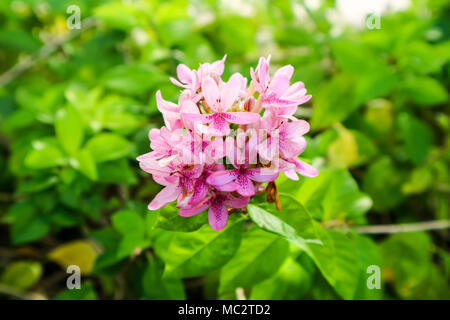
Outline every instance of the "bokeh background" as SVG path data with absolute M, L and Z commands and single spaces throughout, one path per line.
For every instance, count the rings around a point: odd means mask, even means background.
M 259 299 L 449 299 L 450 291 L 449 219 L 450 179 L 450 124 L 449 101 L 450 73 L 450 2 L 445 0 L 412 1 L 240 0 L 140 0 L 130 1 L 83 0 L 1 0 L 0 11 L 0 297 L 4 299 L 234 299 L 238 298 Z M 177 217 L 173 207 L 150 214 L 145 207 L 160 188 L 148 175 L 140 171 L 135 156 L 149 151 L 148 129 L 163 125 L 155 103 L 155 91 L 161 89 L 164 99 L 177 102 L 180 90 L 168 81 L 180 62 L 194 69 L 201 63 L 217 60 L 227 54 L 225 78 L 237 70 L 250 79 L 249 66 L 255 67 L 260 56 L 272 55 L 272 69 L 289 63 L 295 67 L 294 81 L 302 80 L 313 97 L 296 115 L 311 122 L 312 129 L 308 136 L 308 146 L 302 157 L 320 169 L 319 177 L 292 183 L 283 179 L 277 188 L 302 204 L 331 240 L 329 254 L 312 258 L 305 251 L 270 233 L 250 227 L 230 263 L 211 267 L 216 256 L 208 256 L 208 263 L 197 259 L 194 272 L 185 270 L 176 258 L 184 246 L 217 236 L 205 227 L 205 214 L 186 220 Z M 368 235 L 354 226 L 412 223 L 437 220 L 439 230 L 399 233 L 397 229 Z M 81 290 L 66 289 L 66 266 L 74 264 L 81 267 Z M 369 290 L 366 284 L 368 265 L 381 266 L 381 289 Z M 68 6 L 79 6 L 83 28 L 68 31 Z M 264 256 L 254 257 L 250 254 L 267 245 L 271 246 Z M 167 264 L 180 270 L 167 277 Z M 285 207 L 291 199 L 281 198 Z

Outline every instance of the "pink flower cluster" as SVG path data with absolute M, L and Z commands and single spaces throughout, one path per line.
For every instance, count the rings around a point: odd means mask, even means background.
M 309 131 L 309 123 L 294 117 L 297 107 L 311 99 L 301 81 L 290 84 L 294 69 L 290 64 L 279 69 L 271 78 L 269 74 L 269 59 L 261 58 L 255 70 L 251 69 L 251 82 L 247 88 L 247 79 L 238 73 L 233 74 L 226 82 L 221 79 L 224 69 L 225 57 L 221 60 L 203 64 L 195 71 L 182 64 L 177 67 L 178 80 L 171 77 L 172 82 L 183 89 L 177 104 L 164 100 L 159 90 L 156 94 L 157 107 L 164 117 L 165 126 L 160 129 L 151 129 L 149 135 L 151 151 L 137 158 L 142 169 L 152 175 L 153 179 L 164 187 L 147 207 L 151 210 L 157 210 L 176 200 L 180 216 L 189 217 L 209 209 L 208 216 L 210 226 L 216 231 L 226 227 L 230 208 L 243 209 L 255 193 L 264 192 L 265 187 L 264 183 L 274 181 L 282 171 L 291 180 L 298 180 L 297 174 L 308 177 L 315 177 L 318 173 L 316 169 L 297 158 L 306 147 L 306 141 L 303 135 Z

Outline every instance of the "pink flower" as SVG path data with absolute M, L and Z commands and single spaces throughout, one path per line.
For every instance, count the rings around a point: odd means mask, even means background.
M 180 151 L 183 155 L 183 160 L 189 163 L 193 162 L 194 163 L 211 164 L 216 162 L 220 159 L 224 157 L 225 153 L 225 146 L 223 141 L 221 138 L 207 137 L 190 132 L 183 135 L 183 140 Z
M 220 190 L 235 191 L 243 196 L 253 196 L 255 193 L 255 186 L 252 181 L 259 182 L 267 182 L 274 181 L 278 177 L 278 173 L 273 173 L 271 174 L 266 172 L 265 168 L 248 168 L 245 166 L 238 166 L 234 169 L 214 172 L 208 177 L 207 182 Z
M 174 174 L 167 177 L 161 177 L 158 182 L 166 186 L 157 194 L 148 207 L 151 210 L 161 209 L 160 208 L 177 199 L 180 201 L 186 196 L 194 191 L 193 179 L 197 178 L 201 175 L 203 167 L 199 165 L 191 168 L 187 168 L 176 172 Z
M 268 73 L 270 57 L 268 59 L 260 58 L 256 71 L 251 70 L 251 77 L 255 84 L 256 91 L 260 93 L 262 97 L 262 102 L 266 107 L 279 109 L 276 112 L 281 115 L 293 115 L 297 108 L 297 106 L 306 102 L 311 98 L 311 95 L 306 95 L 306 91 L 303 82 L 297 82 L 290 86 L 290 80 L 295 69 L 290 65 L 285 66 L 277 70 L 272 79 L 271 80 Z
M 309 125 L 305 120 L 299 120 L 288 122 L 286 118 L 276 129 L 268 130 L 265 139 L 258 144 L 258 152 L 261 157 L 266 160 L 269 161 L 278 156 L 286 159 L 298 156 L 306 147 L 306 141 L 303 136 L 303 135 L 309 131 Z
M 182 88 L 190 90 L 192 94 L 198 91 L 203 79 L 210 76 L 221 76 L 224 70 L 224 63 L 226 58 L 226 54 L 222 59 L 215 62 L 211 64 L 207 63 L 200 65 L 198 71 L 189 69 L 186 65 L 182 64 L 177 66 L 177 74 L 179 81 L 171 77 L 170 80 L 172 83 Z
M 204 170 L 200 177 L 194 182 L 194 191 L 191 198 L 189 200 L 189 205 L 195 205 L 204 200 L 210 188 L 210 186 L 207 182 L 207 178 L 211 173 L 212 172 L 217 171 L 221 171 L 225 170 L 225 166 L 223 165 L 217 164 L 219 165 L 212 164 L 214 165 L 209 165 L 205 166 Z
M 306 121 L 297 119 L 294 115 L 298 106 L 310 98 L 302 82 L 290 83 L 294 70 L 292 66 L 285 66 L 276 71 L 271 79 L 269 72 L 269 59 L 261 58 L 255 70 L 251 69 L 252 83 L 247 87 L 247 79 L 238 73 L 233 74 L 226 83 L 220 78 L 224 71 L 225 57 L 213 63 L 206 63 L 199 66 L 198 70 L 192 70 L 183 64 L 177 67 L 177 79 L 171 78 L 172 82 L 183 89 L 177 103 L 164 100 L 160 91 L 156 92 L 156 104 L 163 117 L 165 126 L 159 129 L 151 129 L 149 133 L 151 151 L 138 157 L 139 164 L 142 170 L 152 175 L 154 181 L 164 187 L 147 206 L 151 210 L 157 210 L 174 201 L 179 209 L 179 214 L 184 217 L 196 215 L 208 209 L 208 218 L 210 226 L 216 231 L 226 227 L 230 208 L 243 209 L 257 192 L 270 192 L 268 199 L 278 199 L 272 195 L 277 190 L 271 182 L 276 180 L 282 171 L 289 179 L 299 180 L 298 174 L 307 177 L 315 177 L 319 172 L 313 167 L 297 158 L 306 149 L 306 139 L 302 136 L 309 131 L 309 125 Z M 231 134 L 230 124 L 237 130 L 237 135 Z M 221 163 L 227 160 L 227 166 Z
M 188 121 L 192 121 L 199 124 L 210 124 L 207 128 L 207 134 L 215 136 L 224 136 L 229 134 L 230 130 L 228 123 L 247 124 L 257 121 L 259 119 L 259 115 L 255 113 L 245 112 L 226 112 L 235 102 L 240 92 L 242 82 L 239 76 L 232 76 L 229 81 L 220 88 L 214 80 L 210 77 L 205 79 L 202 84 L 202 92 L 208 107 L 209 107 L 215 112 L 212 114 L 203 114 L 183 113 L 183 118 Z

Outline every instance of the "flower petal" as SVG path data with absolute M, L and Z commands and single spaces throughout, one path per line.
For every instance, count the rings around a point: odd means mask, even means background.
M 177 112 L 180 110 L 179 109 L 178 105 L 169 101 L 164 100 L 163 98 L 160 90 L 159 89 L 156 93 L 156 102 L 158 110 L 162 113 L 169 111 L 172 112 Z
M 223 118 L 222 114 L 217 114 L 217 113 L 212 116 L 212 120 L 208 128 L 208 134 L 212 136 L 225 136 L 229 134 L 230 130 L 230 128 L 228 122 Z
M 183 64 L 179 64 L 176 69 L 178 79 L 183 83 L 188 84 L 192 84 L 192 72 L 187 66 Z
M 250 197 L 242 197 L 244 196 L 239 197 L 235 197 L 230 194 L 227 194 L 226 197 L 226 201 L 225 199 L 224 204 L 230 207 L 239 209 L 240 208 L 244 208 L 249 203 L 250 199 Z
M 189 205 L 182 208 L 178 212 L 180 216 L 186 217 L 190 217 L 200 213 L 204 211 L 210 207 L 211 202 L 211 198 L 209 197 L 198 203 L 194 205 L 189 206 Z
M 208 191 L 208 186 L 205 181 L 204 179 L 198 179 L 194 184 L 194 191 L 192 196 L 190 200 L 189 199 L 189 204 L 194 204 L 198 203 L 204 199 Z
M 211 64 L 211 70 L 217 74 L 219 76 L 221 76 L 223 74 L 224 70 L 224 65 L 227 55 L 225 54 L 223 58 L 220 60 L 216 61 Z
M 182 113 L 182 116 L 185 121 L 189 121 L 194 123 L 199 123 L 203 124 L 208 123 L 212 121 L 210 115 L 202 114 L 186 113 Z
M 289 87 L 290 77 L 284 74 L 280 74 L 279 76 L 275 77 L 274 77 L 269 86 L 269 91 L 272 92 L 276 93 L 277 96 L 281 96 Z
M 208 217 L 209 223 L 212 229 L 217 231 L 222 229 L 226 226 L 228 219 L 228 212 L 223 202 L 219 201 L 215 201 L 213 200 L 210 207 L 208 214 Z
M 289 179 L 296 181 L 300 180 L 299 179 L 299 178 L 295 170 L 293 169 L 290 169 L 283 171 L 284 175 Z
M 220 111 L 224 112 L 229 109 L 233 104 L 237 98 L 240 90 L 242 81 L 241 80 L 242 76 L 238 73 L 234 73 L 229 80 L 224 86 L 221 91 L 220 97 L 221 101 L 220 106 L 221 104 Z
M 294 71 L 294 67 L 291 65 L 286 65 L 278 69 L 275 73 L 273 77 L 274 79 L 280 76 L 286 76 L 289 80 L 292 76 Z
M 216 186 L 219 186 L 224 185 L 232 181 L 236 178 L 236 174 L 235 170 L 228 170 L 224 171 L 216 171 L 211 173 L 206 180 L 208 184 Z
M 253 123 L 259 120 L 259 114 L 250 112 L 227 112 L 222 114 L 223 118 L 227 120 L 226 121 L 237 124 L 248 124 Z
M 296 167 L 296 171 L 301 175 L 307 177 L 315 177 L 319 174 L 318 170 L 309 164 L 298 159 L 295 159 L 294 162 Z
M 176 79 L 172 77 L 169 78 L 172 83 L 177 86 L 180 87 L 187 89 L 190 87 L 188 84 L 183 84 Z
M 207 103 L 214 111 L 218 112 L 220 111 L 218 108 L 217 102 L 220 97 L 220 94 L 219 89 L 216 83 L 211 77 L 208 77 L 202 81 L 202 92 L 205 99 Z
M 238 186 L 239 185 L 235 182 L 231 182 L 223 185 L 217 185 L 213 186 L 219 191 L 228 192 L 233 192 L 237 190 Z
M 181 192 L 182 191 L 178 184 L 173 184 L 167 186 L 160 191 L 150 203 L 148 206 L 149 211 L 150 210 L 156 210 L 161 208 L 171 202 L 177 199 L 177 198 Z
M 238 187 L 236 190 L 240 195 L 245 196 L 253 196 L 255 193 L 255 188 L 252 182 L 246 175 L 242 174 L 241 174 L 237 177 L 236 182 L 238 183 Z
M 248 174 L 249 173 L 248 177 L 252 180 L 259 182 L 267 182 L 274 181 L 279 175 L 279 173 L 272 170 L 268 168 L 253 168 L 251 169 L 247 169 Z

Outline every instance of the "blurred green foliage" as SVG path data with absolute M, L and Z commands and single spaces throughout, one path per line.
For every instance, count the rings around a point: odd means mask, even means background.
M 448 230 L 370 236 L 340 231 L 353 225 L 406 223 L 428 220 L 449 220 L 450 164 L 450 4 L 443 0 L 414 0 L 406 11 L 382 15 L 379 29 L 345 26 L 329 21 L 335 1 L 319 1 L 320 6 L 311 9 L 301 0 L 230 1 L 200 0 L 93 1 L 89 0 L 3 0 L 0 4 L 0 286 L 0 296 L 10 298 L 10 293 L 59 299 L 182 299 L 187 298 L 236 299 L 235 288 L 243 288 L 248 299 L 449 299 L 450 259 Z M 191 218 L 179 217 L 173 205 L 151 213 L 145 207 L 160 187 L 139 169 L 134 157 L 149 150 L 148 129 L 161 126 L 162 120 L 155 103 L 155 93 L 159 88 L 167 100 L 177 101 L 179 89 L 168 82 L 180 62 L 193 68 L 220 58 L 227 54 L 225 77 L 238 70 L 248 77 L 249 66 L 255 66 L 259 57 L 271 54 L 274 67 L 289 64 L 295 66 L 294 80 L 303 80 L 314 99 L 300 109 L 298 116 L 311 121 L 312 129 L 304 156 L 322 171 L 316 179 L 282 180 L 278 186 L 283 210 L 279 212 L 262 199 L 253 199 L 247 214 L 234 214 L 227 228 L 217 233 L 208 227 L 205 213 Z M 67 31 L 68 5 L 78 5 L 90 28 Z M 73 264 L 82 265 L 82 289 L 65 290 L 66 266 Z M 381 266 L 382 289 L 370 290 L 366 284 L 368 265 Z

